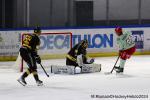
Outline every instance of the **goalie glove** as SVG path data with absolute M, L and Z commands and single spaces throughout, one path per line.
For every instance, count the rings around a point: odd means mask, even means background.
M 35 59 L 38 64 L 42 63 L 41 62 L 41 60 L 40 56 L 36 56 Z
M 95 59 L 94 61 L 94 58 L 88 58 L 87 60 L 87 64 L 91 64 L 94 63 Z
M 90 58 L 90 64 L 95 63 L 93 62 L 95 61 L 93 57 L 91 60 Z

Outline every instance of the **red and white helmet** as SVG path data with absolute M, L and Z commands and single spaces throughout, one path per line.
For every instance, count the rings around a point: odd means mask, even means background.
M 121 33 L 122 32 L 122 28 L 119 26 L 115 28 L 115 32 L 117 33 Z

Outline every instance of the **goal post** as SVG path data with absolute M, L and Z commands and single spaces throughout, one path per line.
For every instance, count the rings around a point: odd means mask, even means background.
M 45 59 L 52 59 L 65 58 L 65 57 L 67 53 L 72 47 L 72 33 L 70 32 L 48 32 L 46 33 L 41 33 L 41 35 L 39 36 L 41 44 L 40 45 L 40 49 L 39 47 L 38 53 L 43 61 L 44 58 Z M 15 65 L 19 67 L 20 71 L 22 72 L 24 68 L 24 66 L 27 66 L 25 62 L 24 62 L 20 56 L 20 54 L 19 54 L 17 59 L 15 63 Z M 28 35 L 33 33 L 22 33 L 21 36 L 21 46 L 23 42 L 23 39 Z

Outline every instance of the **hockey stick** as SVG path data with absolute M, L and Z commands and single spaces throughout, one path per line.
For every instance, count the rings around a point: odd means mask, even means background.
M 109 75 L 107 74 L 112 74 L 113 71 L 120 57 L 119 55 L 111 71 L 110 72 L 106 72 L 103 74 Z
M 40 65 L 42 68 L 47 77 L 49 77 L 49 76 L 44 68 L 40 62 Z

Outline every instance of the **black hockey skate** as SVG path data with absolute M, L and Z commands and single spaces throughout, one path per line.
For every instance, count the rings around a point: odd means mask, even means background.
M 20 78 L 17 80 L 21 85 L 25 86 L 27 84 L 24 78 L 20 77 L 22 78 Z
M 43 84 L 44 83 L 40 80 L 38 80 L 36 81 L 37 85 L 38 86 L 42 86 Z
M 116 71 L 120 69 L 120 65 L 119 68 L 117 65 L 116 67 L 115 65 L 114 70 L 116 70 Z
M 119 67 L 115 66 L 115 69 L 116 73 L 123 73 L 124 69 L 125 68 L 120 68 L 120 65 Z

